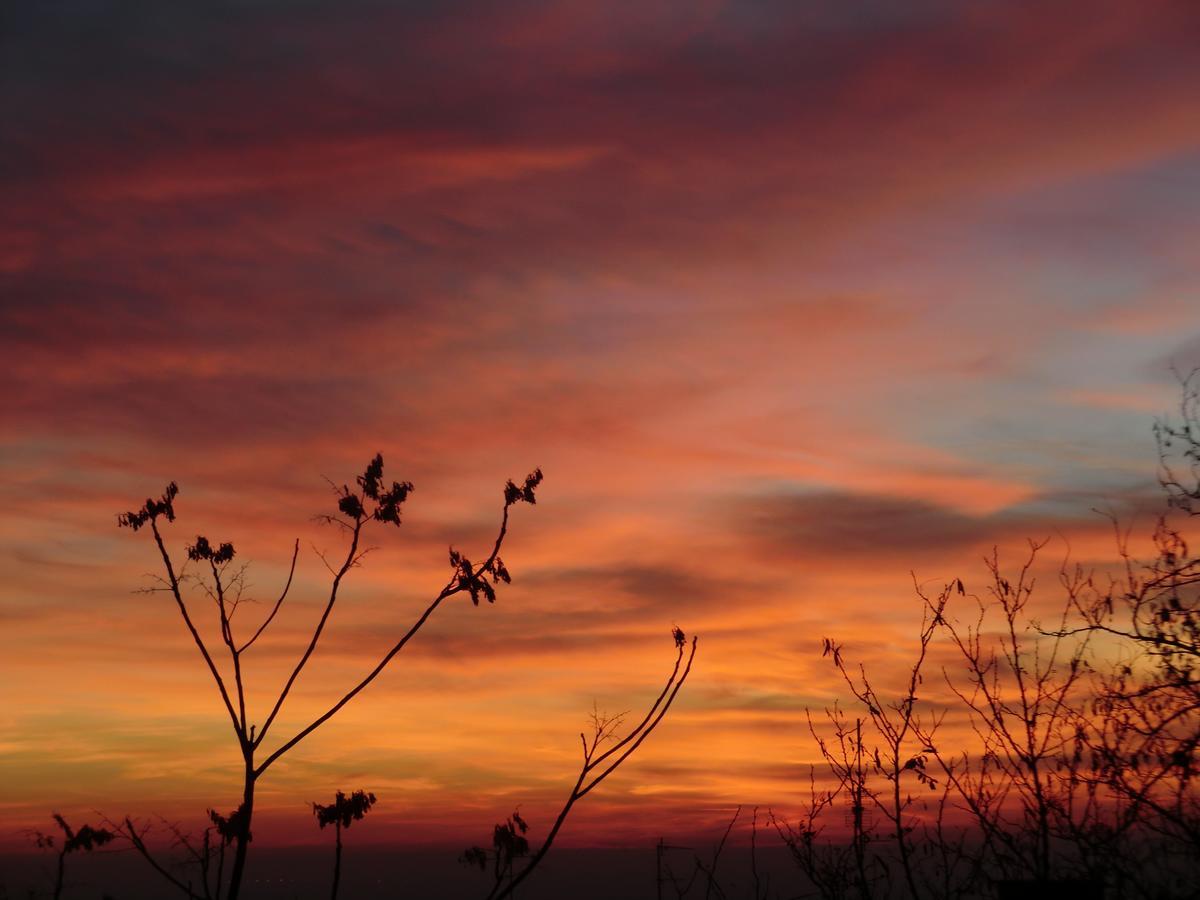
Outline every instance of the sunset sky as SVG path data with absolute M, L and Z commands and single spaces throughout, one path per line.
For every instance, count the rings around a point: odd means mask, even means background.
M 251 631 L 279 589 L 298 537 L 297 581 L 271 636 L 249 653 L 251 697 L 260 718 L 314 624 L 330 579 L 315 551 L 340 552 L 342 536 L 312 518 L 335 507 L 326 479 L 347 483 L 380 451 L 389 477 L 415 483 L 401 530 L 377 528 L 280 723 L 296 730 L 372 665 L 447 580 L 446 546 L 483 558 L 499 519 L 504 481 L 543 468 L 538 505 L 516 507 L 504 558 L 514 577 L 494 605 L 447 604 L 366 694 L 286 757 L 260 784 L 256 842 L 318 841 L 308 803 L 360 786 L 380 795 L 371 838 L 455 845 L 484 840 L 516 804 L 541 834 L 578 771 L 578 733 L 593 708 L 636 711 L 652 700 L 673 662 L 672 625 L 700 636 L 696 665 L 675 709 L 623 770 L 580 804 L 561 840 L 577 846 L 635 843 L 710 830 L 739 803 L 791 809 L 817 756 L 803 714 L 837 695 L 820 639 L 832 635 L 885 679 L 908 659 L 921 613 L 912 578 L 933 588 L 955 576 L 982 592 L 986 550 L 1017 564 L 1029 538 L 1046 538 L 1046 603 L 1064 556 L 1102 566 L 1115 552 L 1107 509 L 1144 535 L 1158 506 L 1152 421 L 1173 409 L 1179 371 L 1200 365 L 1200 13 L 1195 2 L 584 2 L 94 3 L 10 3 L 0 23 L 0 846 L 22 846 L 50 812 L 199 818 L 239 802 L 240 758 L 222 706 L 168 596 L 140 592 L 160 569 L 149 535 L 117 529 L 116 516 L 178 481 L 177 521 L 164 531 L 177 558 L 197 534 L 235 542 L 259 604 L 238 613 Z M 200 594 L 192 603 L 212 628 L 216 614 Z

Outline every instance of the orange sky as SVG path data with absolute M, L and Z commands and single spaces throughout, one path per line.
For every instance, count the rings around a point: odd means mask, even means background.
M 1200 190 L 1200 10 L 1186 2 L 755 4 L 643 2 L 627 12 L 589 3 L 415 4 L 401 12 L 359 0 L 337 6 L 260 4 L 245 12 L 31 7 L 13 12 L 0 50 L 0 380 L 0 843 L 17 843 L 51 811 L 196 817 L 236 805 L 239 759 L 218 699 L 168 599 L 140 593 L 157 562 L 147 536 L 116 530 L 116 516 L 177 479 L 179 521 L 166 530 L 176 554 L 199 533 L 237 544 L 257 598 L 273 597 L 296 537 L 302 549 L 293 598 L 251 658 L 251 699 L 265 705 L 314 622 L 328 578 L 313 549 L 337 549 L 338 533 L 311 521 L 334 503 L 322 477 L 348 482 L 378 450 L 391 476 L 416 483 L 401 531 L 376 532 L 378 548 L 355 573 L 281 724 L 299 728 L 386 649 L 446 580 L 446 544 L 484 556 L 505 483 L 539 465 L 547 475 L 536 507 L 517 508 L 504 557 L 515 578 L 492 608 L 450 603 L 366 695 L 290 754 L 260 784 L 260 834 L 275 842 L 312 838 L 307 804 L 340 788 L 376 791 L 375 834 L 454 844 L 480 839 L 515 806 L 543 828 L 577 771 L 577 733 L 593 707 L 636 710 L 654 696 L 673 659 L 672 624 L 701 636 L 695 672 L 662 729 L 574 815 L 564 843 L 603 844 L 709 829 L 739 803 L 790 808 L 815 753 L 803 716 L 836 693 L 819 639 L 834 635 L 885 676 L 906 660 L 921 614 L 910 579 L 984 586 L 980 554 L 995 544 L 1016 563 L 1028 537 L 1058 536 L 1045 552 L 1048 580 L 1065 553 L 1096 564 L 1112 558 L 1111 529 L 1091 508 L 1106 505 L 1148 528 L 1155 503 L 1152 422 L 1178 394 L 1169 368 L 1200 365 L 1197 233 Z

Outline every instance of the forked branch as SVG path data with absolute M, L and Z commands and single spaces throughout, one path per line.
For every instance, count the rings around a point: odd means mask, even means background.
M 576 781 L 542 845 L 519 872 L 504 883 L 498 882 L 488 896 L 488 900 L 502 900 L 513 895 L 514 889 L 529 876 L 547 854 L 574 805 L 617 769 L 641 744 L 663 719 L 689 675 L 696 651 L 697 639 L 693 636 L 685 661 L 684 654 L 689 645 L 682 630 L 675 628 L 672 634 L 678 653 L 673 669 L 662 690 L 641 721 L 607 750 L 599 752 L 600 744 L 612 737 L 617 720 L 597 714 L 592 717 L 593 728 L 591 738 L 580 732 L 583 760 Z

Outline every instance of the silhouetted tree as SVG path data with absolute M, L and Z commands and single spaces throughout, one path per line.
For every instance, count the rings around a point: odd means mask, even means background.
M 1032 567 L 1043 544 L 1031 541 L 1029 554 L 1011 579 L 1002 570 L 995 552 L 985 560 L 990 582 L 985 597 L 971 597 L 977 609 L 965 625 L 947 615 L 944 631 L 963 665 L 963 677 L 947 674 L 947 682 L 973 728 L 978 746 L 957 756 L 939 751 L 934 755 L 946 779 L 975 820 L 988 854 L 992 873 L 1004 879 L 1028 879 L 1038 882 L 1103 875 L 1094 869 L 1106 860 L 1090 857 L 1086 835 L 1099 828 L 1115 836 L 1109 808 L 1090 790 L 1084 748 L 1085 719 L 1080 716 L 1088 698 L 1088 636 L 1062 633 L 1071 611 L 1069 602 L 1062 606 L 1056 631 L 1046 632 L 1028 611 L 1036 586 Z
M 662 837 L 656 843 L 656 897 L 660 900 L 664 897 L 664 889 L 669 886 L 677 900 L 684 900 L 692 896 L 693 889 L 702 887 L 705 900 L 725 900 L 739 895 L 732 892 L 738 883 L 726 876 L 724 882 L 717 877 L 721 859 L 740 820 L 747 821 L 742 817 L 743 805 L 738 805 L 706 858 L 695 852 L 691 857 L 692 868 L 685 879 L 675 872 L 668 855 L 670 851 L 692 851 L 692 847 L 668 844 Z M 760 870 L 758 862 L 759 822 L 759 807 L 754 807 L 748 821 L 749 853 L 749 878 L 744 896 L 747 900 L 765 900 L 779 894 L 771 891 L 769 874 Z
M 825 711 L 833 735 L 810 726 L 834 784 L 820 790 L 812 773 L 812 802 L 795 826 L 776 818 L 776 826 L 802 871 L 823 898 L 972 897 L 990 893 L 1061 891 L 1064 896 L 1101 897 L 1105 883 L 1120 897 L 1194 896 L 1188 873 L 1194 877 L 1197 789 L 1194 777 L 1195 719 L 1200 711 L 1187 692 L 1194 686 L 1180 653 L 1187 637 L 1149 641 L 1149 661 L 1121 657 L 1111 643 L 1092 653 L 1092 637 L 1139 639 L 1132 626 L 1127 635 L 1109 624 L 1114 611 L 1153 602 L 1178 612 L 1167 597 L 1148 601 L 1139 587 L 1157 576 L 1107 583 L 1077 569 L 1060 572 L 1067 599 L 1049 629 L 1030 615 L 1038 542 L 1031 542 L 1030 554 L 1012 577 L 1003 572 L 995 552 L 985 560 L 990 581 L 983 596 L 970 595 L 957 578 L 933 598 L 917 589 L 926 611 L 917 658 L 898 701 L 882 701 L 865 667 L 848 668 L 840 645 L 826 639 L 823 646 L 862 712 L 852 718 L 836 703 Z M 943 667 L 946 693 L 924 698 L 923 712 L 917 712 L 923 662 L 937 636 L 951 652 Z M 970 727 L 969 747 L 950 748 L 937 739 L 937 728 L 948 714 Z M 823 823 L 839 802 L 846 804 L 849 835 L 844 842 L 819 840 Z M 921 814 L 909 793 L 896 790 L 902 777 L 939 793 L 936 805 Z M 948 804 L 969 815 L 957 828 L 944 821 Z M 1164 544 L 1175 554 L 1173 566 L 1184 560 L 1177 542 Z M 1171 625 L 1159 612 L 1159 627 Z
M 631 756 L 663 719 L 689 675 L 696 651 L 697 639 L 693 636 L 685 663 L 684 651 L 689 647 L 683 631 L 676 626 L 671 634 L 678 653 L 673 669 L 660 693 L 637 725 L 618 738 L 618 732 L 624 720 L 624 715 L 610 715 L 594 710 L 590 718 L 591 735 L 580 732 L 583 759 L 578 777 L 542 844 L 519 871 L 512 872 L 512 859 L 529 851 L 524 836 L 527 829 L 526 822 L 515 814 L 506 825 L 495 825 L 493 843 L 498 875 L 487 900 L 504 900 L 531 874 L 546 856 L 575 804 L 589 793 Z M 489 853 L 481 847 L 471 847 L 459 858 L 464 862 L 485 868 Z M 500 872 L 501 852 L 506 854 L 507 881 Z M 521 854 L 512 853 L 521 848 Z
M 385 482 L 382 456 L 377 454 L 352 486 L 335 486 L 337 513 L 318 517 L 343 531 L 348 545 L 340 564 L 325 563 L 332 577 L 328 598 L 310 639 L 259 727 L 247 708 L 242 659 L 270 625 L 289 593 L 300 547 L 296 541 L 286 582 L 270 612 L 247 640 L 236 639 L 231 620 L 242 599 L 245 569 L 230 569 L 237 552 L 232 543 L 211 541 L 201 534 L 186 549 L 186 558 L 177 564 L 167 547 L 161 526 L 175 521 L 179 487 L 172 481 L 158 499 L 147 499 L 140 509 L 118 515 L 118 525 L 136 531 L 148 526 L 165 570 L 157 589 L 169 593 L 216 686 L 231 723 L 243 761 L 243 791 L 240 805 L 221 825 L 232 837 L 234 857 L 228 883 L 228 900 L 238 900 L 250 841 L 256 785 L 267 769 L 370 685 L 447 598 L 465 593 L 477 607 L 481 597 L 491 603 L 496 599 L 495 585 L 512 579 L 500 555 L 508 527 L 510 510 L 516 503 L 536 503 L 535 492 L 543 477 L 537 469 L 520 484 L 510 481 L 504 486 L 502 515 L 497 535 L 486 558 L 477 564 L 451 546 L 448 557 L 453 574 L 412 625 L 357 683 L 309 723 L 268 752 L 263 745 L 293 687 L 318 645 L 347 575 L 366 555 L 361 541 L 368 526 L 401 524 L 401 509 L 414 487 L 410 482 Z M 228 657 L 229 670 L 223 674 L 185 599 L 184 584 L 190 581 L 200 585 L 215 607 L 220 638 Z M 201 571 L 193 577 L 188 570 L 192 565 Z
M 343 828 L 348 829 L 353 821 L 362 820 L 376 802 L 376 795 L 358 789 L 348 797 L 341 791 L 336 792 L 334 803 L 328 805 L 312 804 L 313 812 L 321 829 L 331 824 L 335 826 L 335 860 L 331 896 L 332 900 L 336 900 L 340 878 L 342 843 L 341 832 Z
M 494 883 L 493 891 L 498 890 L 506 878 L 512 882 L 514 861 L 527 856 L 530 848 L 525 835 L 528 830 L 528 823 L 520 816 L 519 810 L 515 810 L 503 823 L 497 823 L 494 827 L 491 852 L 480 846 L 469 847 L 460 857 L 461 862 L 469 866 L 476 866 L 482 871 L 486 870 L 490 861 L 493 869 Z
M 828 638 L 823 641 L 822 656 L 830 659 L 860 710 L 852 719 L 837 702 L 825 709 L 828 730 L 819 729 L 808 712 L 808 725 L 832 780 L 832 787 L 818 790 L 815 770 L 810 772 L 810 801 L 796 824 L 771 816 L 777 831 L 805 875 L 824 898 L 874 897 L 877 885 L 894 878 L 880 848 L 889 847 L 910 895 L 915 898 L 925 895 L 917 869 L 915 841 L 917 821 L 912 815 L 914 787 L 936 790 L 939 784 L 927 771 L 927 762 L 934 749 L 929 745 L 939 720 L 923 722 L 918 712 L 918 694 L 924 681 L 923 668 L 936 630 L 944 623 L 942 615 L 950 595 L 950 585 L 928 605 L 919 638 L 916 659 L 908 671 L 903 690 L 894 700 L 881 697 L 863 665 L 854 670 L 847 666 L 841 645 Z M 847 844 L 819 841 L 825 815 L 840 803 L 846 805 L 850 839 Z
M 929 745 L 937 723 L 930 724 L 928 736 L 919 734 L 921 723 L 917 712 L 918 688 L 923 682 L 922 670 L 935 629 L 942 623 L 942 613 L 949 596 L 948 587 L 926 613 L 920 634 L 917 657 L 909 672 L 902 695 L 889 703 L 878 695 L 862 666 L 856 676 L 846 666 L 839 646 L 829 639 L 824 640 L 823 655 L 830 658 L 852 694 L 866 713 L 866 719 L 856 718 L 852 740 L 845 719 L 836 708 L 827 712 L 835 728 L 841 749 L 840 758 L 829 751 L 818 737 L 818 743 L 827 761 L 841 775 L 850 792 L 855 827 L 856 867 L 861 874 L 862 845 L 865 835 L 863 821 L 868 801 L 886 819 L 888 837 L 894 841 L 904 878 L 914 898 L 921 896 L 914 870 L 912 839 L 914 827 L 907 814 L 912 804 L 911 781 L 935 791 L 937 784 L 926 772 Z M 868 765 L 872 774 L 884 779 L 884 791 L 871 789 L 865 776 Z M 873 732 L 871 755 L 864 759 L 863 724 Z M 847 742 L 853 750 L 853 764 L 846 752 Z
M 705 900 L 711 900 L 714 891 L 724 898 L 724 892 L 720 887 L 717 877 L 717 872 L 721 857 L 736 824 L 741 815 L 742 808 L 739 804 L 735 811 L 718 842 L 713 849 L 711 856 L 711 861 L 707 863 L 698 856 L 694 857 L 694 861 L 697 871 L 703 874 L 705 878 Z
M 1172 857 L 1193 874 L 1200 855 L 1200 689 L 1200 560 L 1189 547 L 1188 532 L 1200 515 L 1200 372 L 1198 368 L 1182 378 L 1178 419 L 1160 419 L 1154 426 L 1159 455 L 1159 481 L 1165 493 L 1169 510 L 1158 518 L 1152 537 L 1153 555 L 1148 561 L 1139 560 L 1129 546 L 1129 533 L 1113 522 L 1123 569 L 1118 574 L 1104 579 L 1078 567 L 1063 576 L 1069 599 L 1080 622 L 1059 629 L 1066 634 L 1093 634 L 1120 655 L 1114 665 L 1096 673 L 1092 715 L 1085 739 L 1104 787 L 1125 805 L 1124 816 L 1156 834 L 1162 873 Z
M 771 822 L 798 867 L 822 900 L 843 900 L 848 897 L 869 895 L 865 838 L 862 796 L 866 773 L 864 747 L 858 737 L 861 733 L 860 719 L 851 733 L 837 727 L 834 739 L 839 749 L 846 748 L 835 757 L 834 782 L 833 787 L 818 787 L 816 766 L 809 766 L 809 799 L 802 807 L 798 820 L 789 821 L 772 813 Z M 846 794 L 853 829 L 849 842 L 822 839 L 827 819 L 842 794 Z M 848 746 L 842 743 L 842 736 L 851 734 L 857 739 Z M 838 777 L 838 770 L 851 772 L 854 779 Z M 809 728 L 814 728 L 809 714 Z
M 1155 421 L 1154 432 L 1159 455 L 1159 482 L 1166 493 L 1169 506 L 1193 516 L 1200 514 L 1200 366 L 1180 378 L 1180 398 L 1178 408 L 1178 419 L 1165 418 Z
M 120 823 L 105 819 L 104 823 L 129 844 L 161 877 L 191 900 L 220 900 L 223 882 L 225 851 L 233 842 L 236 825 L 210 808 L 208 812 L 211 824 L 205 828 L 197 841 L 178 824 L 159 817 L 159 823 L 172 835 L 172 847 L 182 849 L 186 862 L 167 868 L 149 849 L 145 838 L 152 828 L 148 823 L 137 823 L 128 815 Z M 197 893 L 191 880 L 183 871 L 194 865 L 199 875 L 201 893 Z
M 66 856 L 78 852 L 89 852 L 112 841 L 116 835 L 104 828 L 95 828 L 86 824 L 76 830 L 69 825 L 62 815 L 54 813 L 53 818 L 62 833 L 62 838 L 36 831 L 34 835 L 37 846 L 44 849 L 57 850 L 57 859 L 55 885 L 53 894 L 54 900 L 60 900 L 64 885 Z

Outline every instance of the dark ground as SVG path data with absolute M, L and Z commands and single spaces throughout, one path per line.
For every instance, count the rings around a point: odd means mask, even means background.
M 475 869 L 469 870 L 456 861 L 458 851 L 451 849 L 405 850 L 347 845 L 344 851 L 340 900 L 421 900 L 425 898 L 483 900 L 492 880 Z M 655 847 L 633 849 L 555 849 L 517 893 L 518 900 L 611 900 L 656 900 Z M 331 845 L 282 849 L 253 848 L 249 861 L 246 900 L 322 900 L 329 896 L 333 851 Z M 67 884 L 62 900 L 101 900 L 107 894 L 115 900 L 165 900 L 182 896 L 130 851 L 73 856 L 67 862 Z M 33 852 L 26 854 L 0 854 L 0 900 L 27 900 L 32 889 L 36 898 L 49 898 L 53 885 L 54 856 Z M 727 847 L 717 868 L 720 882 L 729 900 L 742 900 L 752 895 L 749 851 Z M 774 887 L 796 889 L 798 880 L 784 852 L 774 846 L 758 851 L 760 878 Z M 666 859 L 684 881 L 693 871 L 693 853 L 672 850 Z M 696 844 L 704 862 L 711 863 L 711 846 Z M 704 897 L 703 880 L 697 880 L 689 896 Z M 662 896 L 674 900 L 678 896 L 667 882 Z M 791 892 L 782 889 L 778 896 L 791 896 Z

